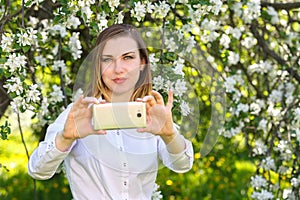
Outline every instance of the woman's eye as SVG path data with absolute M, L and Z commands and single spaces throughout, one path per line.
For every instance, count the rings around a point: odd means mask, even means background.
M 102 57 L 101 62 L 107 63 L 112 61 L 112 59 L 110 58 L 103 58 Z
M 125 55 L 124 60 L 130 60 L 135 58 L 132 56 L 126 56 Z

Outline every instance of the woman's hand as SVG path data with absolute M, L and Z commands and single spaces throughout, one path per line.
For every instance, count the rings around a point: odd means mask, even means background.
M 140 128 L 136 130 L 139 132 L 149 132 L 156 135 L 160 135 L 163 140 L 167 146 L 168 152 L 175 154 L 182 152 L 186 147 L 185 141 L 180 135 L 176 128 L 174 126 L 172 115 L 172 111 L 171 111 L 173 104 L 173 92 L 169 90 L 168 96 L 168 100 L 165 106 L 162 95 L 156 91 L 152 91 L 152 96 L 148 96 L 144 97 L 141 101 L 146 102 L 147 116 L 147 124 L 146 128 Z
M 169 90 L 168 96 L 168 100 L 165 106 L 163 98 L 160 93 L 156 91 L 151 91 L 152 96 L 147 96 L 142 99 L 143 100 L 139 99 L 138 101 L 142 101 L 146 103 L 147 117 L 147 124 L 146 128 L 140 128 L 139 127 L 138 132 L 149 132 L 156 135 L 160 135 L 162 138 L 171 137 L 175 136 L 176 132 L 176 130 L 173 125 L 172 111 L 171 111 L 173 104 L 173 92 Z
M 92 97 L 86 97 L 80 96 L 76 102 L 73 105 L 67 118 L 67 120 L 65 124 L 64 133 L 64 137 L 68 139 L 72 139 L 83 138 L 89 135 L 94 134 L 104 134 L 107 133 L 103 130 L 101 130 L 97 131 L 93 129 L 92 122 L 92 105 L 94 104 L 98 104 L 99 102 L 96 98 Z
M 106 130 L 94 130 L 92 124 L 92 104 L 105 103 L 105 101 L 99 102 L 96 98 L 92 97 L 86 97 L 80 96 L 75 102 L 72 106 L 72 107 L 67 117 L 67 119 L 63 131 L 57 134 L 56 139 L 56 146 L 59 150 L 64 151 L 66 151 L 76 139 L 85 137 L 92 134 L 106 134 Z

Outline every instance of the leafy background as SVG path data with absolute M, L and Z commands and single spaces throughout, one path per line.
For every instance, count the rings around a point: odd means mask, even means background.
M 164 199 L 298 199 L 300 195 L 299 187 L 300 183 L 299 155 L 300 149 L 300 98 L 299 94 L 300 72 L 300 33 L 299 16 L 300 2 L 283 0 L 265 1 L 256 0 L 234 1 L 207 0 L 129 1 L 110 0 L 106 1 L 85 0 L 81 1 L 17 1 L 1 0 L 0 15 L 0 53 L 0 134 L 0 199 L 71 199 L 71 193 L 63 173 L 56 174 L 52 179 L 45 181 L 33 181 L 27 174 L 27 166 L 28 156 L 43 138 L 48 126 L 72 100 L 74 80 L 81 64 L 92 48 L 99 31 L 112 24 L 124 22 L 132 24 L 141 29 L 146 28 L 153 30 L 160 29 L 166 31 L 154 41 L 157 48 L 148 48 L 153 60 L 154 77 L 163 82 L 160 86 L 154 84 L 163 94 L 170 87 L 177 91 L 174 116 L 181 125 L 183 133 L 193 142 L 195 162 L 192 170 L 184 174 L 176 174 L 164 168 L 159 170 L 157 182 Z M 184 101 L 188 102 L 193 110 L 185 119 L 181 106 Z M 185 60 L 180 64 L 180 58 Z

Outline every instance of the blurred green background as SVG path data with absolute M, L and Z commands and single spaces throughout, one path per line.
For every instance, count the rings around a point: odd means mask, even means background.
M 179 200 L 183 199 L 196 200 L 201 199 L 205 200 L 214 199 L 226 200 L 239 199 L 247 199 L 249 193 L 247 185 L 251 176 L 256 168 L 249 158 L 245 149 L 242 138 L 237 138 L 235 143 L 220 139 L 216 144 L 211 152 L 206 156 L 202 158 L 199 152 L 200 142 L 197 141 L 202 137 L 196 137 L 192 140 L 195 152 L 194 156 L 195 160 L 192 170 L 184 174 L 178 174 L 170 171 L 169 169 L 163 168 L 159 170 L 157 182 L 163 195 L 163 199 L 174 200 Z M 0 158 L 2 165 L 0 169 L 0 194 L 2 200 L 31 200 L 35 197 L 34 190 L 36 186 L 36 195 L 37 199 L 47 200 L 54 199 L 72 199 L 72 197 L 67 180 L 63 172 L 57 174 L 49 180 L 43 181 L 37 181 L 34 185 L 34 181 L 27 173 L 27 163 L 28 161 L 26 153 L 19 131 L 17 127 L 12 127 L 12 132 L 9 136 L 8 140 L 0 140 Z M 29 128 L 24 123 L 24 139 L 30 154 L 38 144 L 38 138 L 32 135 Z M 22 122 L 31 121 L 26 118 L 26 112 L 23 116 Z M 15 114 L 11 114 L 10 118 L 17 121 Z

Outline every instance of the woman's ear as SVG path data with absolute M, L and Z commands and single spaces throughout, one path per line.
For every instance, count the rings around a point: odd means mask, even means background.
M 145 59 L 143 59 L 141 60 L 140 71 L 143 71 L 146 65 L 146 63 Z

